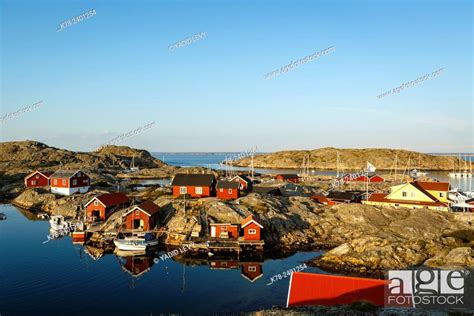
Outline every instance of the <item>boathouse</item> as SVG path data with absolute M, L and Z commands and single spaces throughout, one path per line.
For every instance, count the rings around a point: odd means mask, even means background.
M 244 219 L 241 223 L 241 228 L 243 231 L 243 238 L 246 242 L 247 241 L 261 240 L 261 229 L 263 229 L 263 227 L 259 222 L 255 220 L 253 215 L 249 215 L 248 217 Z
M 206 197 L 213 196 L 215 192 L 215 180 L 214 175 L 210 174 L 176 174 L 171 184 L 173 191 L 173 196 L 178 197 L 182 195 L 188 195 L 192 197 Z
M 50 184 L 51 192 L 54 193 L 64 195 L 69 195 L 77 193 L 85 193 L 89 190 L 90 186 L 90 178 L 87 174 L 80 170 L 59 170 L 50 175 Z
M 212 269 L 225 269 L 223 270 L 232 269 L 238 269 L 239 267 L 239 261 L 237 260 L 210 260 L 209 263 L 209 267 Z
M 153 202 L 148 200 L 138 205 L 133 207 L 127 212 L 123 216 L 125 220 L 125 225 L 126 229 L 131 230 L 140 230 L 145 231 L 155 229 L 159 222 L 158 218 L 160 207 Z
M 244 175 L 238 175 L 234 177 L 229 181 L 237 182 L 241 185 L 239 185 L 239 190 L 244 191 L 251 191 L 252 189 L 252 180 L 246 176 Z
M 225 223 L 211 223 L 210 226 L 211 233 L 211 237 L 216 238 L 222 238 L 227 239 L 232 238 L 232 239 L 240 237 L 239 236 L 239 225 L 235 224 Z
M 258 262 L 243 262 L 241 265 L 241 275 L 246 279 L 251 282 L 253 282 L 259 278 L 263 276 L 262 265 L 262 263 Z
M 107 217 L 115 211 L 119 209 L 128 207 L 130 204 L 130 200 L 125 194 L 121 193 L 108 193 L 92 198 L 89 202 L 85 204 L 86 212 L 86 216 L 88 221 L 105 221 Z
M 237 199 L 239 196 L 239 188 L 240 184 L 239 182 L 227 181 L 218 181 L 216 187 L 216 193 L 218 198 L 221 199 L 226 200 Z
M 287 181 L 287 182 L 298 183 L 300 182 L 300 179 L 298 175 L 296 174 L 277 174 L 275 177 L 276 180 Z
M 25 177 L 24 181 L 25 185 L 25 187 L 42 187 L 49 186 L 50 177 L 53 173 L 54 172 L 44 171 L 40 171 L 36 170 Z

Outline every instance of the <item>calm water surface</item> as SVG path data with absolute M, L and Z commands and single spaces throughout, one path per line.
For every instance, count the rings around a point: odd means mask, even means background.
M 154 263 L 153 259 L 157 254 L 140 258 L 132 264 L 133 260 L 119 257 L 112 254 L 105 255 L 96 261 L 83 251 L 81 246 L 73 245 L 69 236 L 42 244 L 49 232 L 49 222 L 30 220 L 25 217 L 29 213 L 22 212 L 10 205 L 0 205 L 0 211 L 6 214 L 8 219 L 0 223 L 0 315 L 7 315 L 142 315 L 176 313 L 191 315 L 207 315 L 215 313 L 233 313 L 270 308 L 275 305 L 284 306 L 286 302 L 289 279 L 284 279 L 268 286 L 270 277 L 294 267 L 309 259 L 319 256 L 322 252 L 300 252 L 283 259 L 268 259 L 261 262 L 263 275 L 252 282 L 245 278 L 240 267 L 236 269 L 210 269 L 211 262 L 205 257 L 204 262 L 185 265 L 172 259 Z M 144 272 L 138 277 L 131 277 L 130 269 L 137 274 Z M 307 272 L 322 272 L 315 268 L 307 268 Z M 229 259 L 228 265 L 235 264 L 228 257 L 222 260 Z

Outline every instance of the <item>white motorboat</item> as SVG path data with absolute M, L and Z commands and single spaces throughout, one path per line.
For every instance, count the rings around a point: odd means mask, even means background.
M 147 248 L 159 245 L 158 244 L 158 241 L 152 234 L 146 233 L 144 237 L 126 237 L 122 239 L 117 239 L 113 241 L 118 250 L 127 251 L 143 251 L 147 250 Z
M 55 216 L 51 216 L 51 219 L 49 220 L 50 226 L 51 224 L 51 229 L 58 230 L 64 230 L 70 226 L 68 222 L 66 220 L 65 222 L 64 216 L 58 215 L 53 215 Z
M 428 175 L 428 172 L 424 172 L 416 169 L 412 169 L 414 170 L 411 170 L 409 174 L 411 175 L 409 176 L 416 178 L 426 176 Z

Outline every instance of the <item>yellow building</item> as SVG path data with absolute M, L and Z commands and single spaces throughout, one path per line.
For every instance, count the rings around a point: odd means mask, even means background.
M 448 193 L 450 186 L 448 182 L 427 182 L 415 181 L 390 187 L 390 193 L 386 194 L 382 193 L 372 193 L 367 201 L 362 201 L 362 204 L 400 207 L 417 208 L 424 208 L 447 211 L 449 210 L 448 199 Z

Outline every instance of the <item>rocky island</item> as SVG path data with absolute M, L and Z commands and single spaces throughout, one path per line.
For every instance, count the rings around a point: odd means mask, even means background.
M 293 169 L 301 168 L 304 163 L 307 168 L 326 170 L 335 170 L 339 159 L 339 170 L 358 170 L 366 168 L 367 160 L 381 170 L 392 170 L 396 167 L 397 170 L 408 170 L 416 168 L 426 170 L 450 170 L 457 169 L 460 163 L 464 163 L 464 160 L 460 160 L 456 157 L 427 154 L 412 151 L 397 149 L 371 148 L 365 149 L 341 149 L 330 147 L 311 150 L 305 150 L 283 151 L 255 155 L 253 161 L 254 166 L 258 168 Z M 251 162 L 251 157 L 246 157 L 233 162 L 234 166 L 249 166 Z

